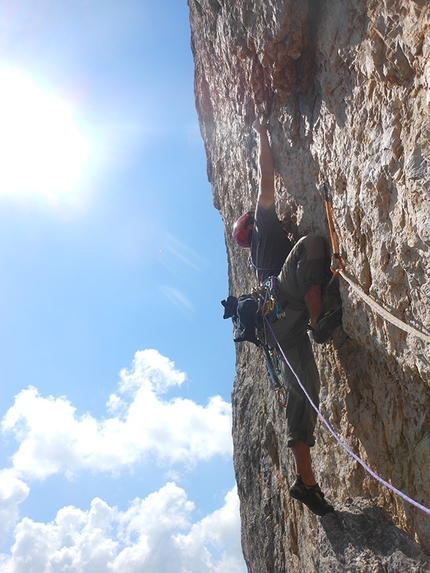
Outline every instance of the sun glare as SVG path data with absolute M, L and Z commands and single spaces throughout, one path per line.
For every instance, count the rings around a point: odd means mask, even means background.
M 89 144 L 79 129 L 67 104 L 54 96 L 43 92 L 29 79 L 14 71 L 0 69 L 0 195 L 38 196 L 51 200 L 57 200 L 63 198 L 72 199 L 78 195 L 85 163 L 89 155 Z

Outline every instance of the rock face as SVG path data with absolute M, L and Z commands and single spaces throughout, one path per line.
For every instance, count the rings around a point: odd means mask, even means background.
M 276 183 L 278 213 L 296 222 L 299 235 L 316 232 L 330 240 L 320 184 L 330 182 L 335 226 L 346 269 L 363 290 L 401 320 L 428 334 L 430 327 L 430 146 L 430 4 L 424 0 L 189 0 L 195 72 L 196 103 L 207 156 L 207 173 L 213 189 L 214 203 L 225 223 L 230 295 L 251 291 L 255 284 L 246 253 L 238 250 L 231 238 L 231 227 L 236 218 L 255 203 L 257 192 L 256 140 L 250 126 L 259 113 L 268 117 L 277 178 Z M 234 461 L 241 506 L 243 550 L 250 573 L 430 571 L 425 555 L 430 555 L 430 517 L 395 495 L 373 478 L 336 443 L 323 424 L 318 424 L 313 463 L 321 486 L 339 511 L 320 520 L 289 498 L 288 489 L 294 478 L 292 459 L 284 441 L 285 421 L 265 371 L 262 355 L 256 347 L 243 343 L 237 346 L 237 370 L 233 394 Z M 331 342 L 314 348 L 322 381 L 321 410 L 341 439 L 381 477 L 424 506 L 430 507 L 430 344 L 387 323 L 355 294 L 342 278 L 336 278 L 331 288 L 343 305 L 343 328 L 337 329 Z

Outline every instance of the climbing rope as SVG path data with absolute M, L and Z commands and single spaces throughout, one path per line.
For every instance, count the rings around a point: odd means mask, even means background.
M 345 270 L 345 263 L 339 252 L 338 243 L 333 222 L 333 217 L 329 195 L 328 184 L 324 182 L 323 188 L 328 222 L 332 246 L 331 270 L 334 274 L 339 275 L 344 279 L 358 296 L 363 299 L 365 303 L 383 318 L 400 329 L 422 339 L 427 342 L 430 342 L 430 336 L 417 330 L 394 316 L 364 292 L 360 286 L 356 284 L 352 278 Z
M 289 362 L 281 346 L 276 337 L 269 320 L 265 316 L 265 321 L 282 356 L 285 362 L 293 374 L 306 397 L 317 414 L 334 438 L 348 454 L 356 460 L 369 474 L 386 487 L 403 499 L 417 508 L 430 515 L 430 509 L 417 502 L 390 484 L 378 475 L 360 458 L 353 452 L 347 446 L 336 433 L 314 403 Z

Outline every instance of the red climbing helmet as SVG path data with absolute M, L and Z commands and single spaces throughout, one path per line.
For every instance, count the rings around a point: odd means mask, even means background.
M 252 231 L 254 223 L 254 211 L 248 211 L 239 218 L 234 225 L 233 230 L 233 237 L 240 248 L 250 248 L 251 245 Z

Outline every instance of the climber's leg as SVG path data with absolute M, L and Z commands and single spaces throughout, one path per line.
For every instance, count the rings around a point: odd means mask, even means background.
M 312 468 L 310 450 L 310 446 L 303 442 L 298 442 L 291 446 L 291 448 L 295 462 L 296 474 L 301 475 L 304 483 L 309 486 L 317 485 Z

